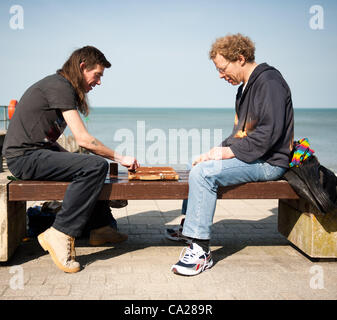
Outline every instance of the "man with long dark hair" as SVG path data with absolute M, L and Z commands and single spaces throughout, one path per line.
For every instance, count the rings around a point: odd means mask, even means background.
M 3 154 L 7 161 L 8 167 L 12 174 L 21 180 L 37 180 L 70 181 L 63 200 L 61 210 L 57 213 L 53 226 L 38 236 L 38 240 L 44 250 L 49 251 L 54 262 L 60 269 L 66 272 L 76 272 L 80 270 L 80 265 L 75 260 L 74 238 L 80 236 L 90 220 L 92 229 L 90 236 L 93 245 L 110 241 L 121 241 L 126 238 L 117 232 L 111 225 L 112 214 L 104 204 L 96 205 L 102 201 L 97 201 L 105 180 L 108 170 L 108 163 L 104 158 L 118 162 L 130 170 L 136 169 L 140 165 L 134 157 L 121 155 L 107 147 L 88 132 L 78 112 L 88 116 L 89 110 L 86 95 L 94 87 L 100 84 L 105 68 L 110 68 L 111 64 L 97 48 L 91 46 L 87 46 L 73 52 L 62 68 L 55 74 L 48 76 L 34 84 L 24 93 L 17 106 L 7 132 L 3 148 Z M 87 155 L 66 152 L 56 141 L 68 124 L 79 146 L 89 150 L 92 154 Z

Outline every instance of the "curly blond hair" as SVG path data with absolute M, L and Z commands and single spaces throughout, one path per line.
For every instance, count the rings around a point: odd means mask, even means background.
M 222 55 L 226 60 L 233 62 L 238 60 L 240 55 L 244 56 L 247 62 L 254 62 L 255 58 L 255 46 L 251 39 L 239 33 L 233 35 L 229 34 L 224 37 L 216 39 L 216 40 L 212 45 L 211 49 L 209 53 L 209 58 L 213 60 L 216 56 L 218 54 Z

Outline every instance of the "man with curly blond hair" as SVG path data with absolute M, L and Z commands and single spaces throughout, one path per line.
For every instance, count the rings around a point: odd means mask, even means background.
M 174 273 L 184 275 L 195 275 L 211 267 L 213 263 L 209 246 L 211 235 L 211 228 L 216 205 L 218 185 L 227 186 L 247 182 L 277 180 L 283 175 L 288 167 L 294 131 L 293 109 L 290 89 L 279 71 L 265 63 L 257 64 L 255 60 L 255 45 L 249 38 L 238 33 L 220 38 L 213 43 L 209 55 L 219 73 L 219 77 L 234 86 L 239 85 L 236 97 L 236 113 L 232 134 L 222 142 L 220 146 L 213 148 L 208 152 L 197 157 L 193 163 L 189 178 L 189 191 L 188 202 L 183 204 L 186 209 L 186 216 L 182 231 L 181 237 L 190 244 L 181 255 L 179 260 L 171 269 Z

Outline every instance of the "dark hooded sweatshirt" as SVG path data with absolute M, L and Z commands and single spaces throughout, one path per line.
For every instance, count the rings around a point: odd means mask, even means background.
M 293 109 L 290 89 L 285 81 L 279 71 L 265 63 L 257 66 L 252 73 L 243 92 L 243 83 L 238 89 L 236 100 L 236 113 L 234 127 L 232 134 L 222 142 L 222 146 L 226 146 L 230 147 L 236 158 L 242 161 L 249 163 L 253 162 L 259 159 L 268 162 L 269 164 L 287 168 L 289 167 L 289 158 L 293 143 L 294 127 Z

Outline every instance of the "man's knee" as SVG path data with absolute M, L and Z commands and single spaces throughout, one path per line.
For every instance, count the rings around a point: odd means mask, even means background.
M 209 186 L 212 190 L 216 190 L 218 185 L 218 173 L 222 170 L 219 170 L 218 165 L 218 164 L 214 162 L 220 162 L 218 161 L 206 161 L 198 164 L 191 169 L 189 177 L 189 183 L 200 183 L 209 185 Z
M 103 158 L 98 156 L 96 156 L 97 166 L 101 173 L 105 175 L 108 173 L 109 169 L 109 165 L 107 161 Z
M 109 170 L 109 165 L 107 161 L 103 158 L 99 156 L 94 155 L 90 155 L 87 159 L 86 166 L 86 170 L 91 171 L 98 175 L 106 176 Z
M 189 181 L 193 181 L 195 180 L 202 179 L 203 177 L 203 171 L 201 163 L 200 163 L 197 165 L 192 167 L 189 174 Z

